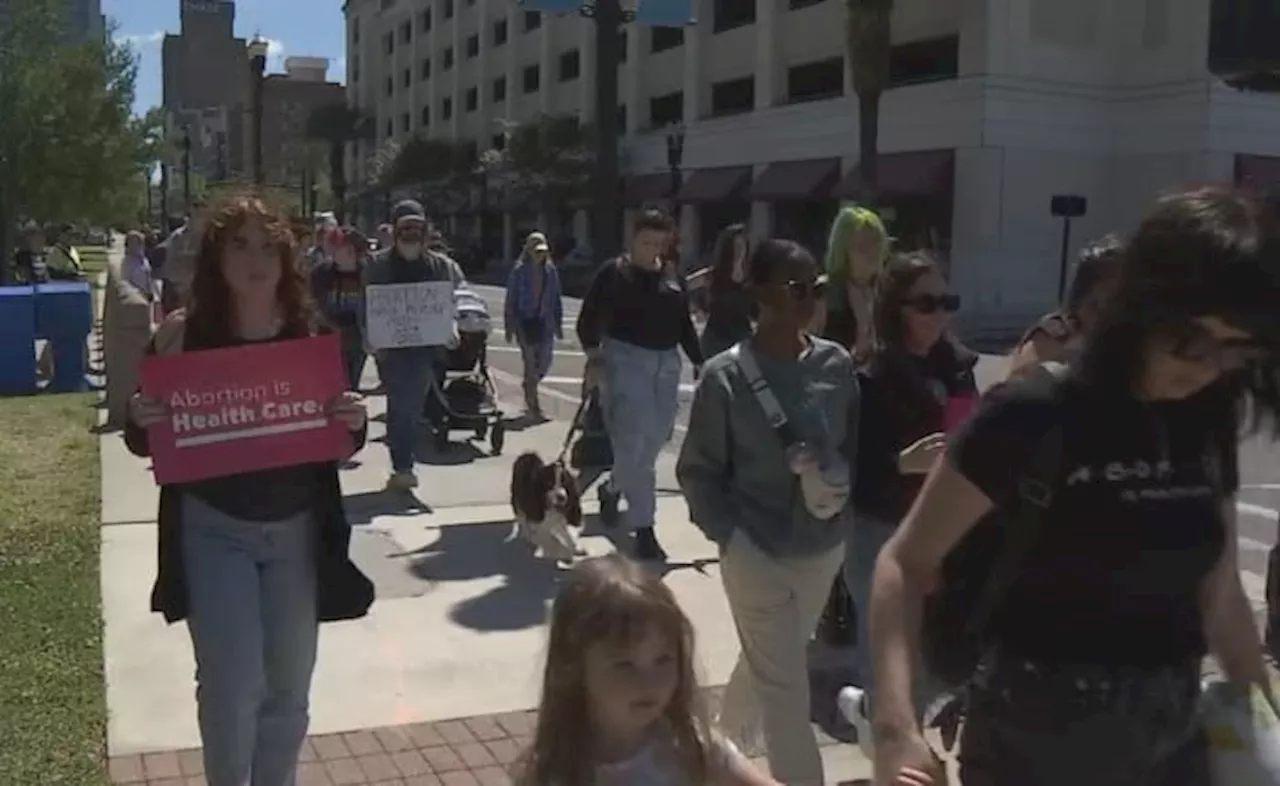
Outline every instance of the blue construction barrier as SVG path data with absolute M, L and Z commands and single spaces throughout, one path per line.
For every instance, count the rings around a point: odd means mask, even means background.
M 35 337 L 46 339 L 51 343 L 55 371 L 48 387 L 51 392 L 82 392 L 88 390 L 88 357 L 87 342 L 93 327 L 93 309 L 92 290 L 88 282 L 54 282 L 40 284 L 35 287 Z
M 36 361 L 34 348 L 36 337 L 36 308 L 34 290 L 32 286 L 0 286 L 0 371 L 0 395 L 27 395 L 35 393 L 37 389 Z

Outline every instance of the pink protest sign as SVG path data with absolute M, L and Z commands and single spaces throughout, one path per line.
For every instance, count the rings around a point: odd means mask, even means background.
M 979 399 L 975 393 L 961 396 L 952 396 L 947 399 L 944 412 L 944 429 L 947 434 L 953 433 L 975 410 Z
M 347 389 L 337 335 L 324 336 L 231 348 L 146 357 L 141 368 L 142 393 L 168 406 L 170 419 L 150 429 L 148 435 L 156 481 L 162 484 L 185 482 L 296 464 L 337 460 L 350 453 L 352 442 L 347 427 L 326 417 L 326 404 Z

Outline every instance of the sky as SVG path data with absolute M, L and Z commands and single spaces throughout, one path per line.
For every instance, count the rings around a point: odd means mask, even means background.
M 330 61 L 329 80 L 345 83 L 345 25 L 341 0 L 236 0 L 236 35 L 245 38 L 261 35 L 271 42 L 268 72 L 283 71 L 283 60 L 289 56 L 310 56 L 327 57 Z M 114 21 L 117 37 L 128 42 L 141 57 L 134 112 L 139 115 L 160 104 L 162 96 L 161 61 L 161 44 L 164 33 L 179 33 L 179 11 L 182 0 L 102 0 L 102 9 L 110 24 Z

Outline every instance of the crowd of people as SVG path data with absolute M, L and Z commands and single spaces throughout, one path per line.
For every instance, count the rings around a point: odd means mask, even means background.
M 1203 656 L 1216 656 L 1228 681 L 1272 697 L 1262 643 L 1236 565 L 1237 438 L 1247 429 L 1277 431 L 1280 270 L 1280 210 L 1247 194 L 1209 187 L 1161 197 L 1129 238 L 1107 237 L 1084 249 L 1066 303 L 1031 328 L 1013 351 L 1009 379 L 980 394 L 973 353 L 949 329 L 960 300 L 927 250 L 895 250 L 877 213 L 859 206 L 839 211 L 823 258 L 781 237 L 751 244 L 741 225 L 723 230 L 706 272 L 686 278 L 672 261 L 674 222 L 660 209 L 638 214 L 625 252 L 601 265 L 583 302 L 575 330 L 587 357 L 585 392 L 597 400 L 614 453 L 609 485 L 624 501 L 631 553 L 581 561 L 564 576 L 551 610 L 549 647 L 537 731 L 515 774 L 518 784 L 653 783 L 822 784 L 825 772 L 811 728 L 807 647 L 838 583 L 855 607 L 857 682 L 837 700 L 875 769 L 875 786 L 940 786 L 946 776 L 922 730 L 960 713 L 959 773 L 966 786 L 1209 786 L 1209 746 L 1197 710 Z M 347 556 L 349 536 L 336 460 L 163 487 L 160 502 L 160 571 L 151 603 L 168 621 L 187 620 L 196 654 L 199 716 L 209 786 L 287 786 L 305 733 L 318 623 L 367 614 L 374 588 Z M 366 408 L 356 392 L 369 349 L 364 333 L 364 286 L 425 281 L 464 282 L 460 268 L 432 246 L 430 222 L 417 202 L 401 202 L 375 241 L 326 217 L 307 251 L 287 220 L 254 198 L 241 198 L 209 216 L 191 241 L 190 274 L 172 276 L 182 295 L 156 332 L 150 352 L 165 354 L 339 332 L 351 391 L 328 402 L 327 413 L 350 431 L 352 455 L 365 444 Z M 698 381 L 675 472 L 692 521 L 719 549 L 720 575 L 742 649 L 716 720 L 708 718 L 693 676 L 693 629 L 665 584 L 639 563 L 666 558 L 655 531 L 656 461 L 675 428 L 681 367 L 688 361 Z M 528 236 L 508 281 L 503 325 L 523 354 L 525 407 L 532 416 L 564 320 L 559 281 L 544 234 Z M 384 350 L 376 356 L 387 403 L 393 491 L 415 487 L 414 437 L 443 346 Z M 168 416 L 165 403 L 135 395 L 125 440 L 137 455 L 148 454 L 147 429 Z M 145 261 L 145 237 L 129 235 L 130 259 Z M 764 753 L 771 776 L 754 769 L 744 754 Z

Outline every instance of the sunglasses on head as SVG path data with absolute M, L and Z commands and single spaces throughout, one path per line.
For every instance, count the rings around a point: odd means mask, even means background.
M 1188 362 L 1212 364 L 1221 369 L 1240 369 L 1263 360 L 1267 353 L 1264 345 L 1251 338 L 1224 338 L 1215 335 L 1203 325 L 1194 321 L 1189 321 L 1169 330 L 1169 337 L 1172 342 L 1171 353 L 1177 358 Z
M 961 301 L 960 296 L 953 294 L 936 295 L 928 294 L 924 294 L 904 299 L 902 303 L 923 314 L 933 314 L 940 311 L 951 313 L 958 311 Z

